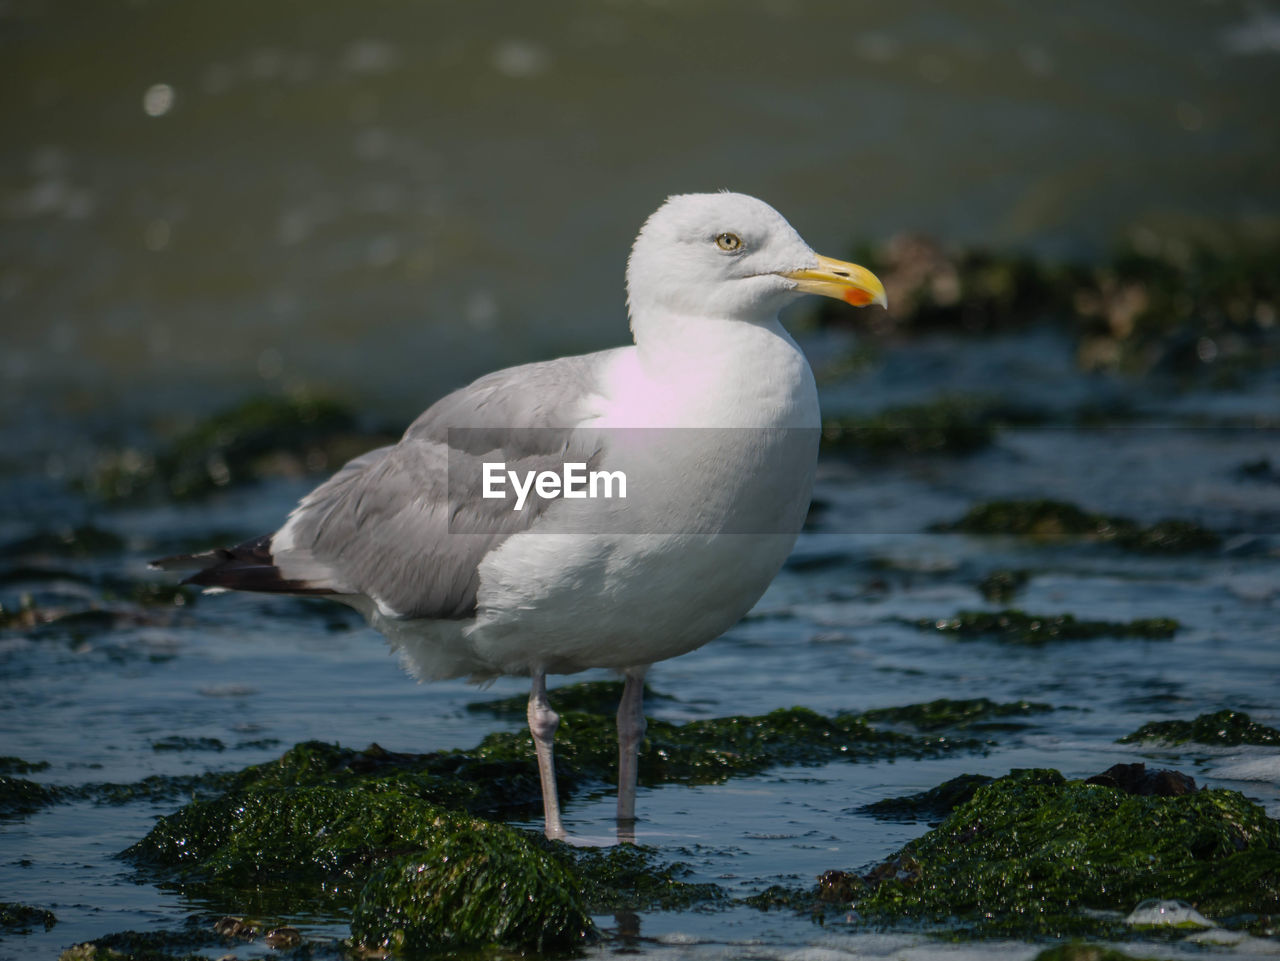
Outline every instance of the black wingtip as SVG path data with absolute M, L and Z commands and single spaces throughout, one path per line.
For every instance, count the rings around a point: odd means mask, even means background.
M 232 548 L 221 548 L 197 554 L 177 555 L 152 561 L 149 566 L 158 570 L 196 570 L 180 583 L 186 585 L 255 592 L 322 595 L 330 595 L 336 593 L 327 587 L 285 577 L 275 565 L 270 548 L 272 535 L 268 534 L 244 542 Z

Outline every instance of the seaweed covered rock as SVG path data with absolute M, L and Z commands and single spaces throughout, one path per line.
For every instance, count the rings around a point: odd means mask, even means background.
M 1218 712 L 1203 714 L 1191 721 L 1174 720 L 1148 723 L 1118 740 L 1121 744 L 1153 740 L 1174 744 L 1189 742 L 1233 746 L 1245 745 L 1280 746 L 1280 730 L 1253 721 L 1247 713 L 1230 710 L 1223 710 Z
M 0 761 L 0 775 L 23 774 L 34 773 L 48 769 L 51 765 L 46 761 L 31 762 L 14 756 L 1 756 Z
M 1029 572 L 1022 570 L 1006 570 L 1002 569 L 990 572 L 978 584 L 978 590 L 982 597 L 988 601 L 1006 603 L 1026 585 L 1030 578 Z
M 376 436 L 360 431 L 351 411 L 331 398 L 301 394 L 284 396 L 257 396 L 217 413 L 175 437 L 168 445 L 155 453 L 126 450 L 103 458 L 84 484 L 89 491 L 106 499 L 119 500 L 145 495 L 183 499 L 203 496 L 220 488 L 272 476 L 294 476 L 328 470 L 390 438 L 384 433 Z
M 587 911 L 632 910 L 642 906 L 682 907 L 724 897 L 716 886 L 686 883 L 681 865 L 661 864 L 648 849 L 602 852 L 580 851 L 426 800 L 436 777 L 420 770 L 434 756 L 396 755 L 381 751 L 357 752 L 301 744 L 279 762 L 242 771 L 238 785 L 219 798 L 193 802 L 157 823 L 147 836 L 124 853 L 125 858 L 151 876 L 230 907 L 251 902 L 256 910 L 285 914 L 314 909 L 317 904 L 354 912 L 353 930 L 366 945 L 406 951 L 493 944 L 516 949 L 546 949 L 576 943 L 593 930 Z
M 984 697 L 967 699 L 943 699 L 903 706 L 867 710 L 860 715 L 861 719 L 872 722 L 908 723 L 923 731 L 980 726 L 985 728 L 1022 726 L 1017 719 L 1054 710 L 1050 704 L 1025 701 L 998 703 Z
M 882 278 L 894 312 L 872 316 L 869 333 L 884 336 L 904 329 L 984 332 L 1052 321 L 1068 326 L 1076 338 L 1078 363 L 1084 369 L 1120 370 L 1134 375 L 1157 371 L 1182 377 L 1203 370 L 1259 369 L 1280 357 L 1276 320 L 1280 291 L 1274 266 L 1280 256 L 1280 241 L 1275 236 L 1163 237 L 1150 231 L 1137 231 L 1106 258 L 1093 263 L 1044 263 L 1019 252 L 1000 252 L 976 248 L 949 249 L 932 238 L 903 233 L 882 246 L 858 248 L 853 258 Z M 820 323 L 834 325 L 849 324 L 849 316 L 826 302 L 818 306 Z
M 976 743 L 939 735 L 915 735 L 875 729 L 857 714 L 839 714 L 831 718 L 798 706 L 758 716 L 731 716 L 677 724 L 650 718 L 639 764 L 639 783 L 650 785 L 664 783 L 709 784 L 761 772 L 774 765 L 807 765 L 839 760 L 859 760 L 935 756 L 957 748 L 974 748 Z M 611 781 L 616 767 L 616 730 L 611 717 L 573 712 L 562 713 L 556 740 L 557 776 L 571 786 L 589 781 Z M 473 753 L 476 758 L 498 762 L 517 760 L 534 765 L 533 743 L 526 731 L 490 734 Z
M 1168 618 L 1147 618 L 1124 622 L 1080 620 L 1069 614 L 1041 615 L 1010 608 L 998 611 L 961 611 L 951 617 L 942 619 L 919 619 L 913 623 L 922 630 L 930 630 L 963 640 L 985 639 L 1014 644 L 1037 646 L 1050 642 L 1091 640 L 1104 637 L 1117 638 L 1139 638 L 1149 640 L 1170 640 L 1179 628 L 1178 622 Z
M 354 783 L 339 786 L 317 785 L 290 788 L 256 787 L 230 792 L 213 800 L 192 802 L 174 814 L 160 819 L 146 837 L 123 853 L 129 861 L 178 878 L 248 884 L 262 881 L 319 884 L 333 878 L 362 879 L 369 863 L 393 852 L 424 849 L 442 834 L 483 830 L 488 823 L 441 807 L 407 792 L 379 783 Z
M 913 454 L 927 453 L 968 454 L 985 448 L 993 441 L 997 428 L 1008 421 L 991 403 L 960 399 L 941 399 L 934 402 L 891 408 L 873 414 L 832 417 L 823 421 L 822 444 L 824 451 L 879 456 L 898 453 Z
M 201 916 L 191 916 L 183 928 L 153 931 L 126 931 L 116 932 L 73 945 L 62 952 L 57 961 L 210 961 L 214 958 L 228 958 L 227 949 L 238 947 L 237 938 L 228 935 L 218 926 L 210 927 Z M 329 953 L 323 952 L 318 956 L 329 957 Z
M 861 806 L 856 810 L 884 820 L 913 822 L 922 820 L 935 825 L 943 820 L 958 806 L 969 801 L 980 787 L 990 783 L 995 779 L 983 775 L 967 774 L 956 777 L 925 791 L 901 797 L 884 799 Z
M 572 944 L 590 929 L 586 912 L 680 907 L 724 898 L 718 886 L 685 881 L 682 865 L 657 863 L 653 852 L 634 847 L 606 852 L 575 851 L 488 819 L 533 815 L 541 799 L 531 738 L 524 731 L 491 733 L 474 749 L 420 755 L 390 752 L 376 745 L 358 751 L 313 741 L 297 745 L 278 760 L 219 777 L 226 793 L 190 803 L 160 821 L 123 855 L 146 875 L 231 910 L 248 902 L 258 911 L 286 915 L 323 905 L 356 912 L 358 933 L 367 944 L 412 950 L 433 946 L 496 944 L 522 949 Z M 981 745 L 942 734 L 921 735 L 877 730 L 854 713 L 827 717 L 801 707 L 755 717 L 737 716 L 678 724 L 652 719 L 640 765 L 642 783 L 714 783 L 779 765 L 930 755 Z M 558 775 L 564 792 L 611 783 L 616 771 L 616 732 L 612 716 L 566 710 L 557 735 Z M 935 704 L 925 714 L 939 724 L 944 713 L 953 721 L 992 709 L 990 705 L 951 710 Z M 578 703 L 595 705 L 599 690 L 581 690 Z
M 8 934 L 27 934 L 39 927 L 48 930 L 57 925 L 57 919 L 53 912 L 24 904 L 12 902 L 0 902 L 0 932 Z
M 20 818 L 58 800 L 59 794 L 57 789 L 24 779 L 0 775 L 0 819 L 13 818 Z
M 1148 553 L 1187 553 L 1215 549 L 1222 543 L 1219 535 L 1193 522 L 1169 518 L 1148 526 L 1141 525 L 1131 519 L 1089 512 L 1071 503 L 1045 499 L 1028 500 L 999 500 L 976 505 L 957 521 L 933 525 L 931 530 L 982 535 L 1017 535 L 1045 541 L 1056 541 L 1075 538 L 1114 544 L 1126 549 Z
M 596 930 L 586 911 L 578 882 L 564 862 L 521 833 L 492 823 L 469 831 L 448 830 L 435 833 L 419 852 L 395 859 L 375 872 L 363 887 L 352 920 L 352 936 L 363 946 L 409 952 L 489 945 L 540 951 L 573 946 L 587 939 Z
M 569 851 L 562 847 L 555 849 L 562 856 L 571 854 L 575 874 L 581 883 L 584 902 L 592 914 L 625 911 L 662 910 L 668 911 L 687 909 L 696 905 L 724 902 L 728 897 L 716 884 L 687 881 L 690 869 L 681 862 L 663 862 L 656 849 L 643 845 L 628 844 L 605 848 L 576 848 Z
M 1134 795 L 1115 788 L 1064 779 L 1057 771 L 1021 771 L 982 786 L 936 828 L 907 845 L 868 876 L 867 892 L 854 901 L 860 916 L 886 924 L 908 920 L 962 925 L 982 934 L 1064 934 L 1106 930 L 1107 924 L 1089 911 L 1128 911 L 1150 897 L 1183 899 L 1216 921 L 1229 924 L 1280 910 L 1280 824 L 1237 792 L 1211 789 L 1172 797 Z

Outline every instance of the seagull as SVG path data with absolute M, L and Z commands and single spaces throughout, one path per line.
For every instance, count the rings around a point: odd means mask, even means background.
M 359 456 L 303 498 L 278 530 L 232 547 L 154 561 L 159 570 L 196 570 L 184 582 L 212 589 L 324 596 L 358 609 L 420 680 L 467 677 L 480 683 L 505 674 L 531 677 L 527 716 L 539 766 L 546 836 L 565 840 L 554 773 L 553 744 L 559 718 L 548 699 L 545 676 L 599 668 L 615 670 L 625 679 L 618 712 L 618 831 L 634 830 L 638 758 L 644 734 L 643 685 L 650 664 L 692 651 L 724 633 L 756 603 L 789 555 L 807 513 L 816 466 L 821 417 L 813 373 L 801 350 L 779 321 L 779 310 L 804 293 L 834 297 L 854 306 L 887 305 L 883 284 L 866 268 L 816 254 L 776 210 L 752 196 L 722 192 L 671 196 L 644 222 L 628 258 L 625 282 L 633 345 L 522 365 L 488 374 L 438 400 L 412 423 L 398 443 Z

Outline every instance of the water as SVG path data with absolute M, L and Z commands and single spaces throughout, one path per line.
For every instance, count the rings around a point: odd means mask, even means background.
M 66 484 L 103 448 L 143 443 L 250 392 L 308 385 L 345 394 L 374 419 L 401 422 L 451 387 L 498 365 L 611 345 L 625 338 L 621 264 L 635 228 L 666 193 L 726 186 L 765 196 L 820 250 L 840 256 L 854 243 L 913 227 L 955 240 L 1087 256 L 1134 227 L 1223 231 L 1276 221 L 1278 13 L 1256 4 L 1081 4 L 1065 10 L 981 1 L 950 12 L 925 4 L 638 4 L 163 7 L 99 4 L 74 12 L 37 0 L 0 7 L 0 45 L 12 82 L 0 86 L 6 132 L 0 154 L 0 542 L 87 519 L 126 538 L 121 553 L 52 562 L 76 576 L 140 570 L 165 537 L 272 529 L 309 482 L 280 480 L 191 505 L 103 508 Z M 700 651 L 654 668 L 658 716 L 676 720 L 804 705 L 826 713 L 951 697 L 1030 698 L 1060 707 L 978 757 L 777 770 L 718 786 L 642 790 L 640 837 L 738 895 L 878 861 L 925 828 L 855 814 L 863 802 L 928 788 L 956 774 L 1050 765 L 1073 777 L 1144 758 L 1244 792 L 1280 816 L 1280 757 L 1262 748 L 1149 753 L 1113 742 L 1146 721 L 1234 707 L 1279 726 L 1280 486 L 1236 471 L 1265 457 L 1280 470 L 1276 432 L 1219 426 L 1275 421 L 1280 380 L 1264 371 L 1237 391 L 1193 392 L 1078 374 L 1062 334 L 1038 329 L 986 339 L 925 337 L 881 354 L 867 370 L 822 384 L 827 411 L 871 410 L 950 393 L 990 393 L 1060 414 L 1119 398 L 1136 422 L 1103 430 L 1017 428 L 974 457 L 824 462 L 817 495 L 828 507 L 752 617 Z M 415 752 L 472 745 L 500 723 L 464 710 L 480 693 L 460 682 L 418 686 L 401 672 L 379 636 L 316 603 L 225 596 L 79 637 L 12 631 L 0 634 L 0 752 L 51 763 L 33 779 L 61 785 L 242 768 L 308 738 Z M 141 883 L 114 857 L 177 803 L 103 805 L 61 803 L 0 826 L 0 898 L 54 909 L 55 929 L 0 941 L 0 957 L 54 956 L 64 946 L 114 931 L 170 929 L 207 906 Z M 639 951 L 667 957 L 1032 957 L 1033 944 L 956 946 L 740 909 L 641 917 Z M 1173 515 L 1226 532 L 1226 548 L 1207 556 L 1153 559 L 1101 545 L 1060 547 L 923 532 L 992 496 L 1051 496 L 1148 522 Z M 1018 606 L 1086 618 L 1176 617 L 1183 625 L 1174 641 L 1102 640 L 1029 649 L 947 640 L 904 622 L 985 606 L 974 585 L 995 568 L 1032 572 Z M 575 797 L 565 814 L 576 835 L 609 836 L 611 801 Z M 1253 957 L 1263 950 L 1142 944 L 1143 954 Z M 226 751 L 155 752 L 151 743 L 172 735 L 220 739 Z M 816 359 L 839 356 L 849 342 L 815 332 L 804 343 Z M 309 937 L 345 937 L 338 918 L 295 918 Z M 523 681 L 502 680 L 492 696 L 521 692 Z
M 1280 138 L 1269 93 L 1280 79 L 1276 12 L 1249 2 L 1182 4 L 1088 2 L 1065 9 L 982 0 L 951 12 L 917 0 L 893 4 L 767 0 L 745 3 L 378 4 L 376 12 L 337 3 L 265 6 L 244 1 L 180 11 L 151 3 L 98 3 L 72 14 L 50 0 L 23 0 L 0 9 L 0 45 L 11 81 L 0 90 L 6 134 L 0 146 L 0 308 L 5 337 L 0 379 L 7 457 L 49 450 L 49 430 L 88 446 L 151 421 L 183 420 L 255 387 L 318 382 L 403 419 L 432 397 L 497 366 L 616 344 L 624 335 L 622 260 L 640 222 L 669 193 L 727 187 L 759 195 L 785 213 L 817 250 L 840 256 L 853 243 L 914 228 L 952 239 L 1067 253 L 1095 252 L 1139 225 L 1215 229 L 1276 220 Z
M 1113 742 L 1145 722 L 1233 707 L 1278 725 L 1275 612 L 1280 593 L 1280 488 L 1236 473 L 1238 464 L 1280 455 L 1277 435 L 1268 431 L 1214 431 L 1168 424 L 1158 428 L 1093 431 L 1011 429 L 989 450 L 967 458 L 916 457 L 871 464 L 826 460 L 816 495 L 827 507 L 754 613 L 712 645 L 654 668 L 651 684 L 678 700 L 659 702 L 652 714 L 674 720 L 766 711 L 799 703 L 823 712 L 897 705 L 942 697 L 1043 700 L 1058 708 L 981 754 L 920 761 L 779 769 L 722 785 L 641 790 L 639 838 L 692 865 L 696 876 L 744 897 L 775 883 L 806 883 L 826 869 L 863 867 L 884 858 L 925 826 L 877 821 L 855 811 L 869 801 L 926 789 L 961 773 L 1002 774 L 1015 767 L 1050 766 L 1079 777 L 1134 759 L 1188 771 L 1201 783 L 1240 789 L 1280 816 L 1280 752 L 1262 748 L 1147 750 Z M 52 763 L 36 780 L 67 785 L 239 767 L 275 757 L 288 745 L 310 738 L 414 752 L 468 746 L 500 723 L 464 710 L 480 693 L 460 681 L 418 686 L 399 670 L 379 636 L 319 603 L 233 596 L 201 598 L 191 609 L 76 639 L 7 632 L 1 648 L 0 733 L 7 752 Z M 224 909 L 133 882 L 126 866 L 113 858 L 175 804 L 141 802 L 115 807 L 80 802 L 55 806 L 6 825 L 0 840 L 0 898 L 51 907 L 61 921 L 52 931 L 0 943 L 0 952 L 42 953 L 115 930 L 175 927 L 191 912 Z M 921 533 L 932 522 L 954 518 L 981 496 L 1040 493 L 1150 520 L 1171 514 L 1212 523 L 1229 535 L 1229 549 L 1206 556 L 1164 558 L 1129 554 L 1107 545 L 1039 546 L 1011 539 Z M 908 936 L 869 936 L 836 920 L 821 930 L 802 918 L 743 909 L 708 913 L 643 915 L 639 949 L 665 957 L 741 955 L 769 958 L 847 951 L 918 957 L 955 952 Z M 1015 602 L 1030 611 L 1117 620 L 1169 615 L 1183 624 L 1174 641 L 1105 640 L 1022 648 L 945 639 L 908 623 L 987 605 L 974 588 L 983 575 L 999 568 L 1029 570 L 1032 578 Z M 131 510 L 97 516 L 139 540 L 124 556 L 70 562 L 71 570 L 140 569 L 149 537 L 179 516 L 215 528 L 251 498 L 280 517 L 300 491 L 298 483 L 278 483 L 216 497 L 209 505 Z M 571 800 L 565 813 L 571 833 L 587 839 L 611 836 L 612 799 L 606 794 Z M 172 735 L 220 739 L 225 752 L 156 752 L 152 742 Z M 340 919 L 293 919 L 310 937 L 343 938 Z M 520 693 L 526 682 L 505 678 L 489 694 Z M 959 372 L 986 348 L 972 344 L 956 357 Z M 1011 956 L 1030 957 L 1035 947 L 1010 945 Z

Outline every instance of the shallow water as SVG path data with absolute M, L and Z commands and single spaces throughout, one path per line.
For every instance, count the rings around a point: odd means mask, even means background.
M 739 896 L 777 883 L 805 884 L 825 869 L 863 867 L 883 859 L 926 825 L 879 821 L 855 810 L 869 801 L 926 789 L 958 774 L 1045 766 L 1083 777 L 1132 759 L 1185 770 L 1201 783 L 1241 790 L 1280 817 L 1280 750 L 1194 746 L 1163 750 L 1114 743 L 1146 721 L 1235 707 L 1272 726 L 1280 724 L 1276 611 L 1280 596 L 1280 486 L 1238 473 L 1239 464 L 1280 456 L 1276 432 L 1188 426 L 1196 396 L 1183 394 L 1160 427 L 1093 430 L 1022 428 L 1003 431 L 992 448 L 969 457 L 892 457 L 872 463 L 825 458 L 816 497 L 826 506 L 754 613 L 720 639 L 689 655 L 655 666 L 650 682 L 675 700 L 657 702 L 651 714 L 677 720 L 803 705 L 828 714 L 949 697 L 1044 701 L 1058 709 L 992 735 L 988 751 L 930 760 L 785 768 L 715 786 L 641 789 L 638 837 Z M 300 600 L 218 596 L 160 616 L 157 622 L 67 636 L 6 632 L 1 646 L 0 731 L 8 753 L 52 763 L 36 780 L 67 785 L 229 769 L 277 757 L 288 745 L 309 738 L 417 752 L 471 745 L 502 723 L 464 708 L 485 694 L 459 681 L 418 686 L 399 669 L 380 638 L 339 608 Z M 192 912 L 228 910 L 137 883 L 112 855 L 145 834 L 152 816 L 175 809 L 175 803 L 59 804 L 5 825 L 0 834 L 0 898 L 50 907 L 61 921 L 53 930 L 0 942 L 0 956 L 42 953 L 115 930 L 173 928 Z M 989 956 L 996 946 L 958 948 L 907 935 L 872 935 L 837 919 L 820 928 L 788 913 L 738 909 L 653 914 L 598 922 L 634 949 L 667 957 Z M 1150 557 L 1099 544 L 1058 545 L 924 532 L 931 523 L 958 518 L 974 501 L 995 496 L 1067 496 L 1088 508 L 1150 520 L 1170 515 L 1202 521 L 1227 535 L 1225 547 L 1206 555 Z M 910 622 L 993 605 L 981 600 L 975 584 L 994 569 L 1026 569 L 1032 578 L 1012 603 L 1030 611 L 1102 619 L 1175 617 L 1182 625 L 1174 640 L 1104 639 L 1026 647 L 947 639 Z M 282 481 L 220 495 L 205 504 L 98 512 L 94 520 L 134 540 L 125 556 L 59 562 L 75 573 L 118 567 L 137 573 L 153 541 L 166 529 L 244 529 L 285 511 L 306 483 Z M 568 802 L 567 827 L 584 842 L 612 838 L 612 799 L 603 793 Z M 221 740 L 225 751 L 156 751 L 152 743 L 173 735 Z M 345 937 L 342 921 L 322 916 L 290 919 L 311 937 Z M 958 377 L 988 349 L 981 341 L 952 351 Z M 1269 403 L 1269 382 L 1263 377 L 1237 404 Z M 521 693 L 525 682 L 506 678 L 490 694 Z M 1196 950 L 1250 958 L 1256 946 Z M 1035 946 L 1008 944 L 1009 957 L 1031 957 Z M 1192 949 L 1158 945 L 1161 958 Z
M 126 539 L 123 553 L 46 561 L 68 573 L 57 594 L 93 592 L 75 578 L 141 570 L 161 545 L 273 529 L 311 480 L 273 481 L 190 504 L 102 507 L 67 484 L 105 447 L 143 445 L 233 398 L 302 385 L 344 392 L 376 422 L 399 423 L 453 386 L 494 367 L 623 341 L 622 262 L 637 225 L 666 193 L 726 186 L 763 195 L 828 254 L 904 229 L 1051 254 L 1089 254 L 1138 226 L 1231 230 L 1280 217 L 1273 96 L 1280 67 L 1280 14 L 1254 3 L 1014 5 L 985 0 L 950 13 L 922 3 L 449 5 L 287 6 L 236 3 L 207 7 L 96 4 L 81 10 L 30 0 L 0 6 L 0 50 L 20 82 L 0 85 L 6 132 L 0 151 L 0 542 L 89 521 Z M 1125 421 L 1096 429 L 1012 428 L 975 456 L 824 460 L 816 496 L 826 506 L 754 613 L 716 642 L 652 670 L 657 716 L 678 720 L 803 705 L 826 713 L 965 696 L 1045 701 L 1060 709 L 994 736 L 988 753 L 919 761 L 780 769 L 721 785 L 641 790 L 639 837 L 738 895 L 877 862 L 926 828 L 855 813 L 864 802 L 929 788 L 957 774 L 1050 765 L 1073 777 L 1142 759 L 1243 791 L 1280 816 L 1280 751 L 1199 747 L 1147 752 L 1114 740 L 1148 721 L 1233 707 L 1280 727 L 1280 483 L 1280 374 L 1262 370 L 1237 389 L 1210 393 L 1078 373 L 1068 340 L 1050 328 L 975 339 L 929 336 L 883 352 L 858 372 L 821 384 L 827 413 L 875 410 L 949 394 L 997 397 L 1068 423 L 1081 408 L 1125 410 Z M 502 680 L 486 695 L 458 681 L 419 687 L 400 670 L 381 639 L 335 607 L 284 599 L 206 597 L 108 630 L 0 632 L 0 752 L 51 763 L 31 779 L 60 786 L 242 768 L 309 738 L 417 752 L 472 745 L 503 722 L 466 711 L 468 701 L 523 691 L 524 681 Z M 0 958 L 42 957 L 110 931 L 176 928 L 189 913 L 227 910 L 137 882 L 115 857 L 178 802 L 63 803 L 0 824 L 0 897 L 54 910 L 53 930 L 0 938 Z M 741 908 L 641 916 L 638 932 L 605 945 L 669 958 L 1032 957 L 1038 946 L 1014 942 L 964 946 Z M 925 532 L 991 497 L 1053 497 L 1148 522 L 1175 515 L 1223 532 L 1224 548 L 1206 555 L 1150 557 L 1103 545 L 1044 545 Z M 1032 573 L 1015 606 L 1088 618 L 1174 617 L 1184 626 L 1170 642 L 1104 639 L 1027 648 L 951 640 L 905 622 L 986 607 L 975 584 L 1001 567 Z M 567 804 L 568 828 L 581 838 L 610 838 L 612 801 L 603 794 Z M 1139 942 L 1146 956 L 1262 956 L 1275 942 L 1230 948 Z M 853 347 L 844 334 L 812 333 L 804 343 L 819 368 Z M 219 739 L 226 750 L 154 751 L 152 743 L 171 736 Z M 312 937 L 345 937 L 340 918 L 290 918 Z M 1269 457 L 1270 480 L 1237 471 Z M 0 599 L 8 607 L 27 585 L 6 581 Z

